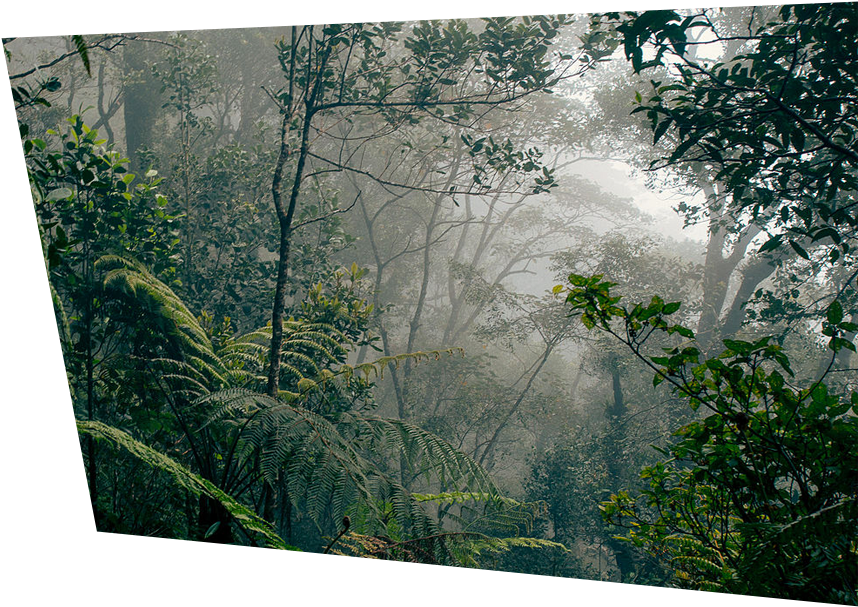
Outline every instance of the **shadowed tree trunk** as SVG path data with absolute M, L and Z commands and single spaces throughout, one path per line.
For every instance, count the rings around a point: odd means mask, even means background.
M 617 492 L 623 487 L 622 470 L 622 452 L 626 436 L 624 419 L 627 413 L 627 408 L 622 389 L 618 357 L 612 354 L 609 364 L 611 376 L 613 400 L 606 410 L 608 419 L 606 444 L 608 487 L 611 492 Z M 629 543 L 610 536 L 604 542 L 613 552 L 620 575 L 620 582 L 630 581 L 635 569 L 635 564 Z
M 131 162 L 131 171 L 138 172 L 144 168 L 139 153 L 142 148 L 151 146 L 153 139 L 152 130 L 156 116 L 160 109 L 159 86 L 149 67 L 153 59 L 151 50 L 144 46 L 126 47 L 123 52 L 125 65 L 125 82 L 123 96 L 123 112 L 127 154 Z

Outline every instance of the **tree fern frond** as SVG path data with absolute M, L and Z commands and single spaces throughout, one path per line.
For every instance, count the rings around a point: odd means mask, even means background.
M 106 291 L 116 297 L 125 298 L 150 314 L 153 320 L 157 322 L 167 337 L 175 343 L 183 353 L 214 364 L 219 360 L 207 335 L 194 316 L 176 294 L 147 270 L 143 265 L 136 261 L 113 255 L 108 255 L 100 258 L 95 265 L 97 270 L 104 273 L 103 285 Z
M 513 548 L 540 549 L 552 549 L 567 553 L 572 553 L 565 545 L 550 540 L 530 537 L 495 537 L 483 534 L 476 534 L 470 533 L 461 535 L 459 540 L 474 561 L 474 566 L 479 566 L 476 559 L 484 553 L 495 554 L 509 551 Z
M 288 361 L 299 362 L 305 364 L 313 375 L 319 374 L 320 368 L 314 359 L 303 353 L 289 350 L 282 353 L 281 360 Z
M 391 365 L 398 369 L 401 362 L 411 360 L 417 363 L 430 360 L 439 360 L 444 353 L 450 356 L 457 354 L 464 355 L 464 349 L 457 347 L 446 349 L 414 352 L 381 357 L 373 361 L 353 366 L 347 365 L 343 365 L 340 372 L 348 374 L 350 377 L 356 371 L 362 372 L 367 379 L 372 375 L 379 378 L 383 378 L 384 370 L 387 366 Z
M 171 458 L 134 439 L 127 433 L 97 421 L 87 421 L 77 420 L 78 432 L 121 447 L 148 465 L 169 474 L 179 486 L 196 496 L 205 495 L 220 503 L 240 526 L 246 531 L 262 540 L 266 546 L 283 549 L 291 548 L 275 533 L 270 524 L 258 516 L 251 510 L 218 488 L 211 482 L 195 474 Z
M 429 478 L 432 472 L 445 489 L 467 488 L 473 491 L 494 494 L 500 493 L 488 474 L 477 462 L 436 435 L 402 420 L 388 419 L 370 416 L 362 416 L 362 422 L 369 427 L 379 443 L 387 443 L 395 451 L 403 454 L 415 472 L 420 472 Z
M 73 35 L 71 38 L 73 44 L 80 57 L 88 76 L 91 76 L 91 67 L 87 44 L 82 35 Z
M 478 492 L 447 492 L 439 494 L 415 494 L 414 499 L 419 502 L 429 502 L 448 505 L 457 505 L 462 507 L 462 514 L 447 511 L 446 516 L 452 518 L 463 530 L 495 535 L 518 536 L 523 533 L 530 533 L 536 518 L 547 513 L 547 504 L 541 501 L 523 502 L 501 495 Z
M 326 361 L 336 363 L 337 359 L 330 350 L 317 342 L 309 339 L 299 338 L 301 339 L 294 339 L 284 340 L 284 348 L 288 348 L 283 353 L 283 357 L 293 356 L 299 354 L 308 360 L 312 360 L 306 355 L 300 352 L 298 348 L 312 351 L 322 356 Z M 313 366 L 318 370 L 318 365 L 313 361 Z
M 263 361 L 261 357 L 267 350 L 260 346 L 255 350 L 248 351 L 248 344 L 244 344 L 241 348 L 235 348 L 231 347 L 227 350 L 220 350 L 216 353 L 227 367 L 246 366 L 252 368 L 254 367 L 261 368 Z
M 231 388 L 211 393 L 196 400 L 193 404 L 213 403 L 227 407 L 232 407 L 235 411 L 240 408 L 247 409 L 252 406 L 254 412 L 263 407 L 271 407 L 279 402 L 266 395 L 244 388 Z
M 339 426 L 323 416 L 297 406 L 237 390 L 232 390 L 225 394 L 206 397 L 206 401 L 223 403 L 217 415 L 225 416 L 228 408 L 244 415 L 256 413 L 244 436 L 243 458 L 258 452 L 263 475 L 270 484 L 280 478 L 284 481 L 295 504 L 304 509 L 313 520 L 320 524 L 326 517 L 341 518 L 353 507 L 362 507 L 380 517 L 378 502 L 392 504 L 394 517 L 402 528 L 431 529 L 428 515 L 404 488 L 383 475 L 358 449 L 351 434 L 344 434 Z M 237 404 L 243 404 L 244 410 L 238 412 Z

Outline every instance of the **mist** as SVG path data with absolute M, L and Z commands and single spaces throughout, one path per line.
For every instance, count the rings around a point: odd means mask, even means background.
M 622 25 L 640 17 L 576 15 L 6 39 L 4 44 L 95 520 L 101 531 L 573 577 L 837 602 L 854 600 L 854 540 L 828 562 L 838 580 L 815 595 L 810 573 L 795 592 L 751 584 L 740 573 L 711 577 L 715 559 L 730 573 L 760 562 L 759 552 L 739 547 L 746 525 L 788 525 L 827 513 L 835 544 L 855 519 L 847 468 L 816 474 L 838 444 L 846 461 L 855 448 L 854 351 L 854 131 L 831 125 L 854 121 L 855 90 L 839 91 L 843 106 L 813 112 L 797 94 L 755 114 L 770 92 L 746 104 L 736 92 L 764 90 L 762 49 L 793 21 L 812 30 L 853 22 L 854 12 L 809 16 L 768 7 L 707 10 L 697 23 L 689 10 L 632 42 Z M 775 409 L 799 404 L 831 424 L 813 426 L 819 452 L 790 443 L 792 418 Z M 714 539 L 696 528 L 702 520 L 728 530 Z M 729 467 L 754 471 L 736 483 L 721 475 Z M 788 127 L 765 122 L 780 111 L 797 118 Z M 688 518 L 662 512 L 686 500 Z M 704 547 L 665 547 L 688 537 Z M 731 94 L 717 88 L 727 73 Z

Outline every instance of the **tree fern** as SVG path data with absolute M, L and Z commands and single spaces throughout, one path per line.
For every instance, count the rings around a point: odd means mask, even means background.
M 172 290 L 148 271 L 142 264 L 133 260 L 111 255 L 100 258 L 96 263 L 96 270 L 102 272 L 105 291 L 107 295 L 133 305 L 144 313 L 148 321 L 162 332 L 178 358 L 190 364 L 207 378 L 210 383 L 221 388 L 228 387 L 224 375 L 227 369 L 215 352 L 210 339 L 196 318 Z
M 530 533 L 537 518 L 546 514 L 548 505 L 543 501 L 523 502 L 501 495 L 478 492 L 446 492 L 439 494 L 418 494 L 414 497 L 421 503 L 430 502 L 446 506 L 445 515 L 454 521 L 461 530 L 496 536 L 519 536 Z M 457 506 L 459 511 L 455 513 L 448 507 Z
M 342 537 L 333 553 L 385 560 L 398 560 L 434 564 L 452 565 L 477 568 L 484 566 L 484 557 L 492 558 L 516 548 L 557 550 L 566 553 L 571 552 L 562 544 L 544 539 L 525 537 L 497 537 L 471 532 L 441 532 L 430 536 L 399 540 L 384 536 L 374 536 L 351 532 Z
M 433 503 L 446 506 L 445 518 L 450 518 L 463 533 L 450 538 L 454 545 L 452 550 L 463 565 L 478 566 L 481 555 L 495 556 L 515 548 L 559 550 L 566 553 L 571 552 L 562 544 L 544 539 L 526 536 L 532 531 L 536 518 L 546 513 L 548 505 L 543 502 L 523 502 L 501 495 L 478 492 L 446 492 L 438 494 L 415 494 L 414 498 L 421 503 Z M 460 511 L 454 514 L 448 507 L 456 506 Z
M 418 501 L 398 483 L 379 471 L 371 457 L 387 452 L 406 453 L 406 461 L 429 481 L 435 481 L 447 486 L 476 489 L 486 495 L 498 495 L 498 490 L 487 474 L 469 457 L 434 435 L 408 423 L 349 412 L 341 414 L 336 422 L 301 407 L 296 402 L 286 402 L 247 390 L 234 389 L 210 394 L 197 402 L 211 403 L 213 414 L 212 419 L 247 419 L 251 421 L 244 435 L 244 456 L 248 458 L 259 452 L 263 476 L 272 484 L 282 473 L 291 497 L 302 504 L 313 519 L 320 523 L 325 516 L 336 520 L 347 514 L 350 508 L 363 507 L 380 517 L 379 503 L 391 503 L 393 516 L 402 527 L 432 530 L 430 519 Z
M 199 321 L 173 291 L 135 261 L 113 256 L 98 261 L 107 295 L 136 309 L 164 338 L 166 356 L 151 357 L 144 362 L 167 396 L 184 402 L 176 414 L 188 419 L 183 423 L 189 443 L 219 438 L 221 444 L 193 450 L 205 482 L 220 490 L 233 486 L 229 471 L 256 469 L 270 488 L 282 486 L 288 491 L 288 499 L 321 527 L 358 510 L 367 513 L 378 531 L 396 529 L 402 542 L 422 538 L 404 550 L 431 551 L 438 562 L 454 559 L 449 541 L 457 541 L 461 552 L 464 542 L 441 532 L 435 519 L 418 499 L 378 465 L 378 456 L 389 453 L 426 486 L 445 492 L 481 494 L 494 506 L 470 521 L 476 538 L 485 544 L 484 536 L 501 528 L 509 536 L 528 526 L 533 515 L 520 505 L 493 500 L 500 492 L 486 472 L 474 460 L 435 435 L 407 422 L 368 415 L 354 406 L 354 399 L 368 391 L 371 377 L 382 377 L 385 368 L 409 360 L 420 362 L 462 352 L 458 349 L 402 354 L 351 367 L 345 362 L 352 343 L 347 335 L 330 325 L 294 319 L 284 321 L 280 390 L 277 399 L 263 394 L 271 326 L 235 338 L 221 331 L 214 340 L 209 316 Z
M 151 467 L 164 471 L 171 476 L 178 485 L 195 496 L 205 495 L 221 504 L 231 516 L 236 524 L 240 526 L 246 533 L 266 546 L 281 549 L 294 549 L 286 544 L 273 530 L 271 525 L 209 481 L 195 474 L 174 460 L 138 441 L 122 431 L 97 421 L 85 421 L 77 420 L 77 426 L 80 433 L 122 448 Z
M 477 567 L 483 566 L 482 557 L 496 557 L 515 548 L 522 548 L 532 550 L 553 550 L 565 553 L 572 553 L 567 547 L 560 543 L 545 539 L 521 536 L 505 537 L 498 537 L 485 534 L 467 533 L 452 537 L 452 550 L 462 566 Z

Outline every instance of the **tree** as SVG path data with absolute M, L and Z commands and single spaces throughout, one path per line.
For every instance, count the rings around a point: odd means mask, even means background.
M 627 539 L 674 568 L 673 584 L 685 587 L 797 599 L 857 603 L 856 586 L 858 507 L 855 498 L 858 452 L 858 392 L 846 397 L 830 393 L 825 382 L 826 373 L 806 387 L 792 386 L 790 360 L 769 336 L 756 341 L 724 340 L 725 351 L 716 358 L 703 359 L 690 330 L 667 319 L 681 307 L 654 296 L 650 304 L 619 305 L 620 298 L 609 291 L 614 284 L 597 275 L 588 278 L 572 274 L 566 301 L 586 326 L 612 335 L 655 372 L 654 383 L 666 382 L 695 410 L 701 408 L 710 414 L 679 429 L 680 440 L 662 453 L 670 458 L 640 471 L 645 487 L 637 497 L 621 490 L 603 505 L 606 521 L 629 529 Z M 843 319 L 843 311 L 837 300 L 829 307 L 823 332 L 828 338 L 832 365 L 838 349 L 856 347 L 842 337 L 845 332 L 854 332 L 857 326 Z M 649 338 L 657 334 L 678 335 L 688 341 L 667 350 L 664 356 L 649 356 L 643 348 Z
M 621 21 L 614 26 L 636 73 L 664 65 L 677 76 L 667 83 L 653 80 L 653 96 L 639 99 L 635 112 L 644 112 L 651 123 L 655 143 L 670 131 L 677 137 L 671 153 L 652 163 L 655 168 L 690 162 L 710 167 L 723 191 L 714 210 L 762 227 L 769 235 L 759 252 L 774 251 L 787 242 L 798 256 L 824 263 L 843 261 L 849 265 L 858 218 L 855 212 L 858 110 L 856 57 L 850 44 L 858 27 L 858 7 L 852 3 L 825 5 L 785 6 L 770 21 L 761 21 L 753 10 L 743 31 L 722 31 L 707 11 L 683 16 L 673 11 L 653 11 L 640 14 L 608 14 L 606 19 Z M 736 46 L 739 53 L 725 61 L 707 59 L 689 49 L 702 45 Z M 656 56 L 645 60 L 642 50 L 651 44 Z
M 452 21 L 442 27 L 440 23 L 421 23 L 403 36 L 399 24 L 361 25 L 292 28 L 289 40 L 279 43 L 279 58 L 287 84 L 279 91 L 271 94 L 281 111 L 280 150 L 272 183 L 272 195 L 280 228 L 278 274 L 272 317 L 272 352 L 267 391 L 275 396 L 279 382 L 279 351 L 294 220 L 309 158 L 317 158 L 327 170 L 362 171 L 354 164 L 355 152 L 371 141 L 426 118 L 469 127 L 477 117 L 500 105 L 508 104 L 546 88 L 568 75 L 569 65 L 555 73 L 548 52 L 550 42 L 566 19 L 541 17 L 515 23 L 513 19 L 487 19 L 480 34 L 472 33 L 464 21 Z M 346 157 L 323 158 L 311 154 L 311 133 L 323 135 L 330 129 L 327 125 L 373 117 L 373 135 L 362 137 Z M 482 172 L 502 172 L 513 165 L 532 173 L 541 169 L 533 160 L 504 146 L 488 148 L 474 140 L 472 150 L 486 162 Z M 440 194 L 454 193 L 457 189 L 442 189 L 439 183 L 429 183 L 421 189 Z M 489 185 L 477 174 L 467 188 L 485 189 Z M 534 180 L 537 188 L 548 188 L 551 182 L 547 174 Z M 475 83 L 460 74 L 478 75 Z
M 268 510 L 268 486 L 282 488 L 285 494 L 274 530 L 292 545 L 291 505 L 299 506 L 321 530 L 348 516 L 360 518 L 348 540 L 386 538 L 394 533 L 406 544 L 420 539 L 427 554 L 411 557 L 426 562 L 452 562 L 448 542 L 459 547 L 461 559 L 470 558 L 468 542 L 486 542 L 495 549 L 503 549 L 506 540 L 515 546 L 517 540 L 472 529 L 463 534 L 445 533 L 420 504 L 423 500 L 398 483 L 379 460 L 388 450 L 401 455 L 410 472 L 443 493 L 470 494 L 468 499 L 485 507 L 483 523 L 510 517 L 527 522 L 529 505 L 506 502 L 488 475 L 475 461 L 432 434 L 404 421 L 373 416 L 369 377 L 404 359 L 438 358 L 445 353 L 433 352 L 387 358 L 353 367 L 343 361 L 354 343 L 346 333 L 361 334 L 360 324 L 341 330 L 321 322 L 326 312 L 343 322 L 339 299 L 318 297 L 304 309 L 317 317 L 284 323 L 283 369 L 291 375 L 290 390 L 282 390 L 276 399 L 261 393 L 270 327 L 233 338 L 226 329 L 209 335 L 174 293 L 138 263 L 110 255 L 97 262 L 114 313 L 124 319 L 137 318 L 136 337 L 158 346 L 159 356 L 141 357 L 124 370 L 128 381 L 141 374 L 148 378 L 147 391 L 162 398 L 191 454 L 191 471 L 200 476 L 207 490 L 194 492 L 200 499 L 196 537 L 232 543 L 237 540 L 229 529 L 237 511 L 222 496 L 246 500 L 251 493 L 256 512 Z M 108 438 L 129 449 L 128 441 L 107 432 Z M 530 540 L 529 547 L 543 546 L 541 540 Z M 354 301 L 341 304 L 354 312 Z M 175 476 L 174 466 L 168 462 L 167 471 Z M 240 518 L 236 527 L 244 532 L 244 524 Z M 264 518 L 274 524 L 270 513 Z
M 90 420 L 99 419 L 101 405 L 106 397 L 100 366 L 122 347 L 115 338 L 118 329 L 105 312 L 103 295 L 95 267 L 96 262 L 102 255 L 121 252 L 137 254 L 165 277 L 173 274 L 172 254 L 171 217 L 165 213 L 166 199 L 157 192 L 158 181 L 150 174 L 138 183 L 134 174 L 127 172 L 127 160 L 111 149 L 102 147 L 105 141 L 77 115 L 68 120 L 69 126 L 65 133 L 51 132 L 59 151 L 40 138 L 25 138 L 24 147 L 37 214 L 39 218 L 47 269 L 51 280 L 63 352 L 69 375 L 74 405 Z M 97 502 L 95 442 L 88 438 L 90 492 L 93 504 Z
M 241 221 L 241 203 L 214 215 L 220 241 L 200 247 L 202 229 L 191 221 L 224 190 L 237 193 L 252 177 L 237 146 L 226 146 L 201 163 L 194 156 L 194 140 L 207 134 L 209 86 L 196 90 L 192 82 L 211 83 L 207 58 L 195 55 L 191 44 L 177 38 L 167 51 L 167 60 L 152 70 L 164 83 L 168 125 L 175 118 L 180 138 L 175 170 L 166 171 L 184 217 L 177 232 L 165 197 L 154 194 L 156 171 L 147 171 L 148 186 L 132 186 L 125 159 L 101 148 L 104 142 L 76 116 L 70 136 L 59 141 L 60 151 L 39 138 L 25 141 L 50 261 L 85 275 L 83 280 L 71 270 L 58 277 L 58 317 L 67 309 L 77 349 L 85 349 L 84 373 L 69 364 L 76 381 L 86 383 L 83 414 L 92 424 L 80 426 L 91 446 L 96 435 L 124 447 L 131 454 L 97 458 L 93 447 L 85 456 L 99 529 L 162 534 L 224 542 L 247 541 L 230 505 L 210 491 L 193 491 L 185 504 L 167 485 L 163 470 L 188 478 L 169 459 L 217 490 L 261 513 L 292 541 L 290 507 L 299 506 L 322 534 L 347 509 L 363 519 L 351 529 L 359 535 L 387 533 L 416 559 L 450 563 L 452 546 L 458 558 L 473 559 L 466 546 L 502 550 L 504 539 L 487 535 L 491 520 L 527 521 L 530 506 L 505 502 L 483 469 L 449 444 L 404 421 L 373 418 L 370 374 L 442 353 L 415 352 L 351 366 L 345 361 L 354 346 L 371 342 L 366 323 L 372 308 L 356 293 L 362 271 L 355 265 L 343 272 L 325 272 L 326 284 L 306 284 L 307 298 L 291 307 L 302 316 L 278 323 L 283 340 L 276 359 L 283 376 L 275 398 L 261 396 L 261 370 L 273 357 L 269 348 L 273 327 L 236 336 L 228 319 L 216 319 L 202 308 L 197 318 L 174 290 L 208 278 L 196 265 L 217 268 L 221 253 L 233 260 L 251 248 L 257 221 Z M 401 471 L 443 497 L 422 500 L 460 510 L 463 499 L 474 504 L 461 532 L 435 533 L 439 528 L 378 456 L 386 449 L 398 454 Z M 517 154 L 507 142 L 489 143 L 474 162 L 491 165 L 481 170 L 483 189 L 509 166 L 536 174 L 534 189 L 551 187 L 550 171 L 535 165 L 532 151 Z M 318 164 L 313 187 L 299 190 L 320 199 L 293 208 L 298 227 L 324 223 L 324 237 L 339 237 L 329 202 L 336 196 L 320 181 Z M 124 508 L 140 496 L 170 507 L 170 515 L 159 518 L 147 509 L 139 521 Z M 240 232 L 246 241 L 229 251 L 230 228 Z M 97 331 L 90 328 L 94 316 L 78 309 L 87 306 L 98 308 Z M 23 103 L 41 98 L 41 87 L 20 96 Z M 426 104 L 407 99 L 402 116 Z M 450 193 L 430 184 L 428 192 L 440 199 Z M 252 169 L 265 172 L 264 159 L 255 158 Z M 153 446 L 166 460 L 149 450 L 139 458 L 143 444 Z M 541 541 L 531 539 L 508 545 L 535 546 Z M 136 253 L 145 264 L 115 254 Z M 415 556 L 412 542 L 431 553 Z M 527 47 L 529 34 L 521 31 L 519 43 Z M 234 263 L 223 280 L 236 279 Z M 43 88 L 51 93 L 59 89 L 59 81 Z M 188 523 L 184 526 L 176 509 L 183 509 Z M 367 124 L 378 121 L 374 105 Z M 182 259 L 171 248 L 182 243 Z M 81 316 L 85 335 L 77 336 Z M 360 122 L 359 111 L 349 118 Z
M 617 529 L 602 519 L 598 505 L 613 493 L 634 485 L 638 469 L 655 461 L 650 445 L 664 443 L 676 427 L 693 417 L 678 399 L 672 399 L 662 386 L 653 386 L 632 356 L 606 335 L 584 335 L 577 338 L 579 363 L 575 383 L 582 374 L 585 378 L 568 397 L 574 402 L 572 409 L 561 421 L 553 445 L 535 457 L 527 484 L 528 499 L 546 499 L 556 539 L 568 545 L 585 547 L 598 578 L 640 583 L 661 583 L 662 574 L 628 544 L 616 538 Z M 624 282 L 620 291 L 625 297 L 638 298 L 648 291 L 660 289 L 672 299 L 684 299 L 691 302 L 682 319 L 693 320 L 698 313 L 700 264 L 685 262 L 669 247 L 651 237 L 610 233 L 592 236 L 556 258 L 556 271 L 561 280 L 572 272 L 604 272 Z M 653 336 L 648 343 L 653 348 L 660 336 Z M 563 303 L 563 316 L 569 310 Z M 583 328 L 577 323 L 571 323 L 577 329 Z

